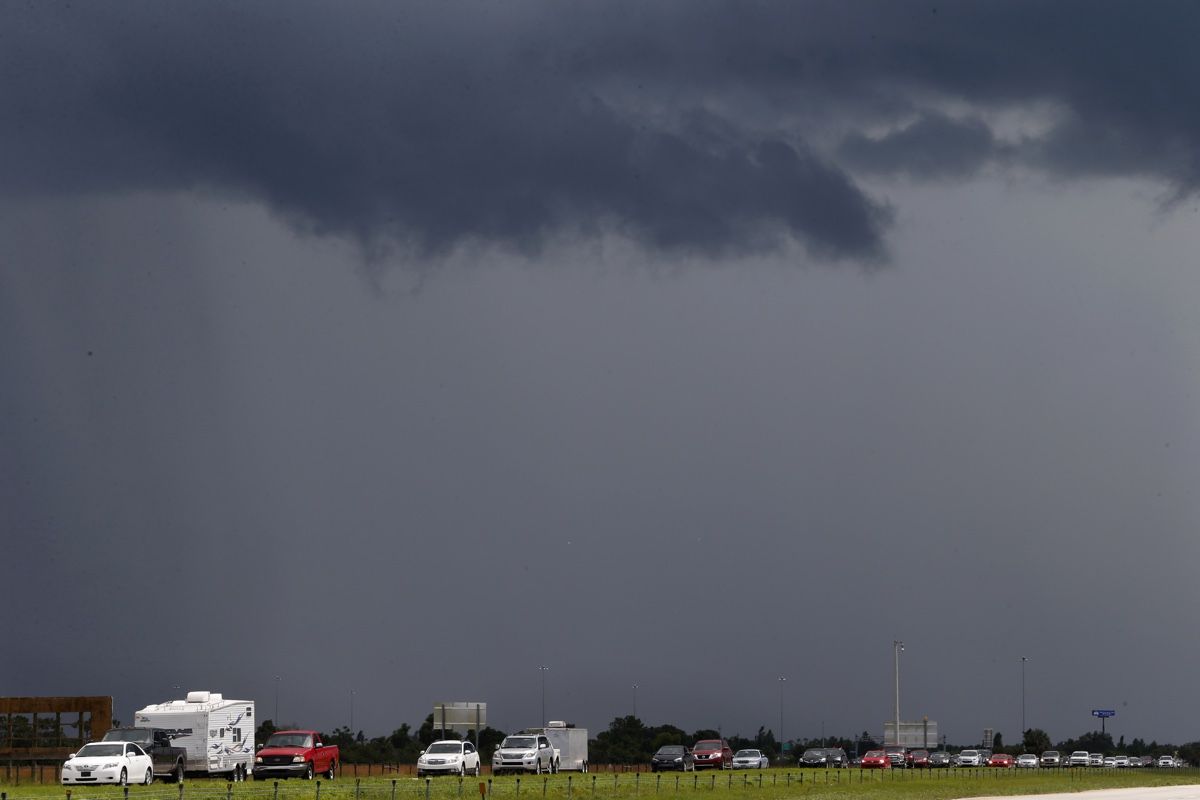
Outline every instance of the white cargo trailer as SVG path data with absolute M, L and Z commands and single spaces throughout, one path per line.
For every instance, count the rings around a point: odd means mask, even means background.
M 173 746 L 184 748 L 187 753 L 186 772 L 201 775 L 222 775 L 231 780 L 242 780 L 252 771 L 255 752 L 255 718 L 253 701 L 224 699 L 221 694 L 204 691 L 189 692 L 185 700 L 175 700 L 148 706 L 135 713 L 135 726 L 160 728 L 167 731 Z
M 547 736 L 552 745 L 558 752 L 558 769 L 562 770 L 588 772 L 588 733 L 586 729 L 578 728 L 564 721 L 550 721 L 547 728 L 532 729 Z

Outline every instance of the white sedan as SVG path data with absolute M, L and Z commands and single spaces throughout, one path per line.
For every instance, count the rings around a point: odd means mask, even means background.
M 754 749 L 744 749 L 736 752 L 733 757 L 732 766 L 735 769 L 764 769 L 769 767 L 769 760 L 760 750 Z
M 1032 754 L 1022 754 L 1018 756 L 1016 763 L 1016 767 L 1030 769 L 1039 767 L 1039 760 L 1037 756 Z
M 153 782 L 153 767 L 151 758 L 135 742 L 100 742 L 86 744 L 63 764 L 61 775 L 62 785 L 81 784 L 110 783 L 125 785 L 131 782 L 140 782 L 148 785 Z
M 417 777 L 438 773 L 480 776 L 480 757 L 473 744 L 469 741 L 451 740 L 441 740 L 431 744 L 417 759 Z

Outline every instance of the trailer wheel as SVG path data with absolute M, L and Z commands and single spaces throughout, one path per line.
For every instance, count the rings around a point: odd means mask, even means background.
M 174 783 L 182 783 L 184 779 L 184 767 L 182 762 L 178 762 L 171 774 L 171 778 Z
M 307 762 L 304 777 L 305 780 L 312 780 L 314 776 L 314 768 L 312 762 Z

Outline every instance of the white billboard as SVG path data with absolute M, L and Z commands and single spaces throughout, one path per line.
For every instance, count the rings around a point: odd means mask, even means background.
M 896 725 L 894 721 L 884 722 L 884 746 L 901 746 L 911 749 L 936 749 L 938 745 L 938 739 L 937 722 L 929 720 L 923 720 L 914 722 L 901 721 L 899 734 L 897 738 Z

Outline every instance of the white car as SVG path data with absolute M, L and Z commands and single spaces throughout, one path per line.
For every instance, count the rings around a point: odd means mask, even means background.
M 507 771 L 540 773 L 547 772 L 558 772 L 558 753 L 544 734 L 516 734 L 505 737 L 495 752 L 492 762 L 492 772 L 497 775 Z
M 1083 766 L 1084 767 L 1089 766 L 1089 761 L 1090 757 L 1088 751 L 1073 751 L 1068 761 L 1068 766 L 1071 767 Z
M 769 760 L 760 750 L 754 749 L 744 749 L 736 752 L 733 757 L 732 764 L 732 768 L 737 769 L 764 769 L 769 767 Z
M 125 785 L 135 781 L 148 785 L 153 782 L 153 767 L 151 757 L 144 752 L 139 745 L 131 742 L 99 742 L 84 745 L 78 752 L 71 755 L 62 767 L 61 780 L 62 785 L 108 783 Z
M 1172 768 L 1176 766 L 1175 759 L 1169 755 L 1165 755 L 1158 757 L 1157 766 L 1161 768 Z
M 1039 759 L 1035 754 L 1020 754 L 1016 761 L 1016 768 L 1039 768 Z
M 480 757 L 473 744 L 469 741 L 451 740 L 440 740 L 432 743 L 418 758 L 416 771 L 417 777 L 433 774 L 456 774 L 460 776 L 471 775 L 480 776 Z
M 982 766 L 986 763 L 980 751 L 973 749 L 964 749 L 959 754 L 959 766 L 964 767 L 975 767 Z

